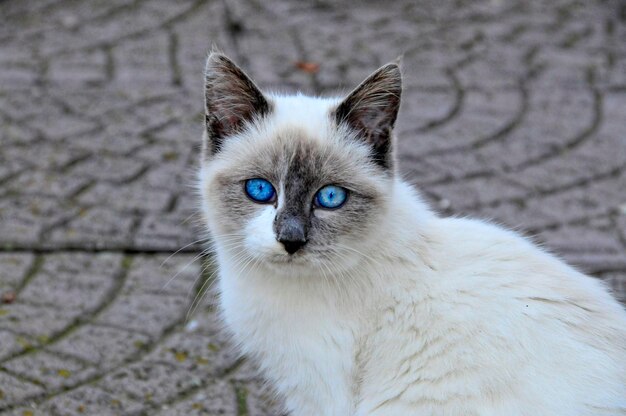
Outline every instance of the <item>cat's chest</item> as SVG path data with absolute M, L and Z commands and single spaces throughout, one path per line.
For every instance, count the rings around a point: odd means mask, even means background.
M 220 282 L 221 302 L 224 317 L 236 340 L 247 356 L 254 357 L 264 374 L 290 402 L 289 406 L 295 409 L 307 409 L 310 403 L 319 403 L 320 399 L 328 395 L 322 402 L 333 403 L 331 407 L 311 410 L 310 414 L 323 415 L 351 414 L 354 401 L 355 383 L 356 337 L 359 332 L 358 319 L 336 305 L 332 305 L 315 294 L 272 287 L 262 282 L 244 282 L 231 276 L 223 275 Z
M 270 279 L 242 279 L 229 274 L 229 270 L 224 267 L 220 281 L 220 298 L 225 320 L 240 342 L 248 352 L 265 348 L 286 348 L 280 345 L 301 345 L 297 348 L 301 348 L 306 344 L 315 345 L 323 341 L 342 350 L 351 348 L 353 344 L 353 334 L 357 332 L 354 314 L 347 311 L 338 304 L 336 300 L 329 299 L 321 294 L 304 290 L 295 286 L 273 284 Z

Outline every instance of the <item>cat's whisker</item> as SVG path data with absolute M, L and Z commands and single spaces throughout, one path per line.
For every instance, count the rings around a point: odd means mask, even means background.
M 209 253 L 205 250 L 207 249 L 203 250 L 195 256 L 183 267 L 163 285 L 159 292 L 160 293 L 162 293 L 180 274 L 186 271 L 191 264 L 192 264 L 204 255 L 208 254 Z
M 198 276 L 198 277 L 189 288 L 187 292 L 187 296 L 189 299 L 192 295 L 192 291 L 193 292 L 197 285 L 198 280 L 202 278 L 207 271 L 215 266 L 216 266 L 217 259 L 213 258 L 206 262 L 208 263 L 203 265 Z M 211 272 L 211 276 L 215 274 L 219 269 L 217 267 Z
M 199 216 L 201 217 L 197 220 L 200 222 L 198 223 L 203 225 L 201 213 L 197 212 L 194 212 L 184 219 L 181 223 L 182 225 L 187 224 L 188 221 L 195 217 Z
M 179 253 L 183 250 L 195 244 L 206 241 L 206 238 L 202 238 L 185 245 L 177 250 L 173 253 L 168 256 L 165 260 L 163 260 L 159 267 L 163 267 L 172 257 Z
M 216 274 L 218 269 L 216 268 L 209 277 L 205 280 L 200 288 L 196 294 L 196 295 L 189 308 L 186 315 L 186 321 L 188 321 L 190 317 L 191 316 L 192 316 L 199 303 L 199 301 L 197 305 L 196 302 L 198 301 L 199 297 L 202 298 L 201 294 L 202 294 L 205 289 L 209 284 L 209 288 L 212 284 L 213 278 L 215 274 Z

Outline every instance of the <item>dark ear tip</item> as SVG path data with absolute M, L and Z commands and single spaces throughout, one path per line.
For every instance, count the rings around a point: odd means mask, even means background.
M 384 65 L 384 66 L 379 69 L 379 71 L 393 77 L 395 77 L 401 80 L 402 76 L 402 73 L 401 62 L 398 62 L 394 61 Z
M 229 65 L 235 66 L 234 62 L 229 58 L 225 54 L 218 50 L 212 50 L 209 54 L 207 59 L 205 68 L 207 72 L 216 68 L 223 67 Z

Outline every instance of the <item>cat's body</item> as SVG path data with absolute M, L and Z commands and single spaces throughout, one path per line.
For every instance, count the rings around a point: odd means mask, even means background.
M 269 381 L 283 395 L 293 416 L 484 415 L 626 415 L 626 313 L 599 282 L 578 272 L 514 233 L 477 220 L 441 218 L 428 210 L 415 192 L 394 174 L 390 135 L 399 102 L 399 73 L 394 65 L 383 67 L 344 101 L 300 97 L 258 97 L 253 86 L 225 57 L 212 54 L 207 69 L 207 137 L 201 181 L 205 218 L 214 237 L 219 269 L 220 300 L 224 319 L 245 354 L 256 359 Z M 349 189 L 349 198 L 337 208 L 327 209 L 318 203 L 316 191 L 331 183 Z M 265 178 L 275 187 L 274 199 L 253 202 L 243 190 L 251 178 Z M 303 232 L 304 237 L 294 253 L 290 244 Z M 225 116 L 234 107 L 244 120 Z M 223 105 L 227 96 L 248 98 Z M 245 108 L 251 96 L 257 102 Z

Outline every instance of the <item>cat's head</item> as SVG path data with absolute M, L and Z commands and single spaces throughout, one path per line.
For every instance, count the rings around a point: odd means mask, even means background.
M 365 260 L 365 253 L 377 248 L 381 223 L 388 209 L 393 185 L 394 163 L 392 152 L 393 130 L 400 103 L 401 76 L 398 64 L 390 63 L 377 70 L 345 98 L 314 98 L 301 95 L 283 96 L 262 93 L 244 72 L 224 55 L 213 53 L 208 58 L 205 83 L 206 111 L 200 185 L 205 218 L 218 248 L 228 252 L 243 265 L 268 268 L 277 273 L 296 273 L 314 269 L 323 274 L 351 268 Z

